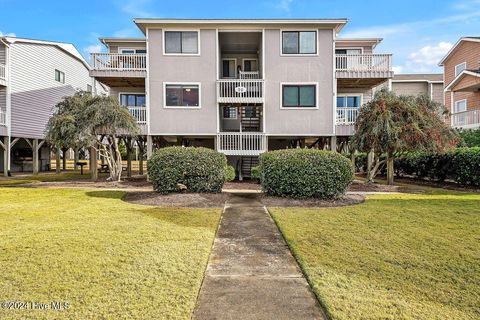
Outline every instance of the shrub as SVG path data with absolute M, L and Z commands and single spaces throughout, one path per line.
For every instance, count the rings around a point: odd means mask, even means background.
M 251 179 L 256 180 L 260 180 L 260 168 L 259 166 L 255 166 L 251 168 Z
M 431 153 L 413 153 L 397 159 L 396 166 L 401 174 L 412 176 L 419 178 L 442 182 L 448 179 L 456 182 L 462 185 L 467 185 L 480 186 L 480 148 L 458 148 L 452 151 L 443 154 Z
M 148 163 L 148 173 L 155 191 L 163 194 L 182 191 L 184 189 L 188 192 L 220 192 L 223 186 L 225 179 L 225 168 L 227 164 L 225 155 L 211 149 L 190 147 L 167 147 L 155 151 Z
M 233 166 L 229 165 L 228 165 L 224 167 L 225 175 L 225 181 L 229 182 L 234 180 L 236 176 L 235 168 Z
M 270 195 L 286 197 L 303 198 L 313 197 L 327 199 L 334 198 L 344 193 L 353 179 L 351 162 L 340 154 L 334 152 L 310 149 L 288 149 L 286 150 L 279 150 L 265 153 L 260 156 L 260 172 L 262 187 L 264 191 Z
M 471 147 L 480 147 L 480 129 L 466 129 L 464 130 L 460 130 L 459 133 L 460 137 L 464 140 L 463 141 L 460 145 L 462 146 Z

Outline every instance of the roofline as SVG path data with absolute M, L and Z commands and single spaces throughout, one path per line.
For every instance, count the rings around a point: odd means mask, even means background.
M 105 42 L 135 42 L 139 43 L 142 42 L 146 42 L 146 39 L 144 38 L 124 38 L 106 37 L 103 37 L 99 38 L 99 41 L 105 44 L 107 43 Z
M 459 39 L 454 45 L 441 60 L 438 64 L 438 66 L 443 66 L 445 61 L 449 58 L 449 57 L 456 49 L 462 41 L 469 41 L 476 42 L 480 42 L 480 39 L 476 38 L 468 37 L 463 37 Z
M 143 25 L 146 24 L 201 24 L 246 24 L 250 25 L 263 24 L 336 24 L 335 29 L 337 33 L 341 30 L 348 21 L 346 18 L 330 19 L 186 19 L 154 18 L 134 18 L 133 21 L 140 29 L 144 34 L 146 29 Z
M 379 43 L 383 41 L 383 38 L 338 38 L 334 41 L 337 42 L 370 42 L 374 43 L 372 47 L 373 48 L 375 48 Z
M 419 82 L 436 83 L 442 83 L 445 81 L 441 80 L 437 80 L 419 79 L 407 79 L 409 80 L 403 79 L 396 79 L 398 80 L 393 79 L 390 81 L 397 83 L 406 83 Z
M 36 44 L 49 45 L 55 46 L 69 55 L 78 60 L 90 71 L 91 67 L 74 44 L 66 42 L 43 40 L 25 38 L 6 36 L 1 37 L 3 39 L 11 44 L 17 42 L 32 43 Z M 78 55 L 73 54 L 61 45 L 71 45 Z
M 456 85 L 458 81 L 466 75 L 471 75 L 476 77 L 480 77 L 480 74 L 476 72 L 474 72 L 467 70 L 463 70 L 456 78 L 449 83 L 447 87 L 445 87 L 444 91 L 450 91 L 452 86 Z

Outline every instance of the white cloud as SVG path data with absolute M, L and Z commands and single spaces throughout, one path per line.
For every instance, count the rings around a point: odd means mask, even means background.
M 425 46 L 409 54 L 407 59 L 404 64 L 405 65 L 396 66 L 394 70 L 395 73 L 400 73 L 404 72 L 409 73 L 427 73 L 438 72 L 437 64 L 453 46 L 453 44 L 449 42 L 442 41 L 435 45 L 431 45 Z
M 392 69 L 393 70 L 395 74 L 400 74 L 402 73 L 404 68 L 402 67 L 404 66 L 393 66 Z
M 124 12 L 136 18 L 143 18 L 152 17 L 154 16 L 153 12 L 152 12 L 145 8 L 147 6 L 150 4 L 151 0 L 129 0 L 122 4 L 121 9 Z
M 290 6 L 293 1 L 294 0 L 280 0 L 275 6 L 276 8 L 286 12 L 290 12 Z
M 83 51 L 88 54 L 93 53 L 98 53 L 102 52 L 103 48 L 103 46 L 99 44 L 92 44 L 94 45 L 90 45 L 84 48 Z
M 3 33 L 1 30 L 0 33 L 0 37 L 16 37 L 16 34 L 14 33 Z

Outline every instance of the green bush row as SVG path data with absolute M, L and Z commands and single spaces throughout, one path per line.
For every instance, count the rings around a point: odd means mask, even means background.
M 231 169 L 227 169 L 227 163 L 225 155 L 211 149 L 206 148 L 184 147 L 168 147 L 156 150 L 148 162 L 148 174 L 155 191 L 164 194 L 183 191 L 190 192 L 220 192 L 226 179 L 231 177 Z
M 353 179 L 351 162 L 340 154 L 334 152 L 311 149 L 288 149 L 266 152 L 260 156 L 258 169 L 255 169 L 255 175 L 260 176 L 260 180 L 264 191 L 269 195 L 285 197 L 302 198 L 314 197 L 319 198 L 328 199 L 337 197 L 345 192 Z

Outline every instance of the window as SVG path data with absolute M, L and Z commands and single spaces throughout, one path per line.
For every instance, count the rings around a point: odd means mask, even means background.
M 316 108 L 316 85 L 282 85 L 282 108 Z
M 243 71 L 247 72 L 258 71 L 257 62 L 257 60 L 255 59 L 243 59 Z
M 123 48 L 125 49 L 120 49 L 120 53 L 125 54 L 144 54 L 146 53 L 146 49 L 142 48 L 138 49 L 132 48 Z
M 165 37 L 164 46 L 165 54 L 199 54 L 198 43 L 198 39 L 199 33 L 196 31 L 165 31 L 164 36 Z
M 225 78 L 235 78 L 236 76 L 236 59 L 222 59 L 222 77 Z
M 120 94 L 120 104 L 123 106 L 135 106 L 144 107 L 145 105 L 145 94 Z
M 62 83 L 65 83 L 65 76 L 64 72 L 60 71 L 56 69 L 55 70 L 55 81 Z
M 282 54 L 317 54 L 316 31 L 282 31 Z
M 91 92 L 93 92 L 92 87 L 91 85 L 87 84 L 87 92 L 93 93 Z
M 165 107 L 200 107 L 200 92 L 199 85 L 171 84 L 167 84 L 165 87 Z
M 337 98 L 337 108 L 342 108 L 346 107 L 351 108 L 359 108 L 361 105 L 361 96 L 347 95 L 338 95 Z
M 237 119 L 237 109 L 236 107 L 226 106 L 228 107 L 223 107 L 223 118 L 226 119 Z
M 455 77 L 459 75 L 462 71 L 466 69 L 466 62 L 464 62 L 455 66 Z
M 461 112 L 466 111 L 467 107 L 467 101 L 465 98 L 464 100 L 456 101 L 455 104 L 455 112 Z

